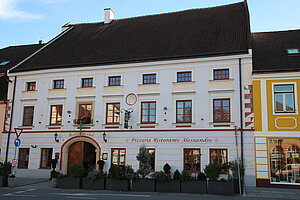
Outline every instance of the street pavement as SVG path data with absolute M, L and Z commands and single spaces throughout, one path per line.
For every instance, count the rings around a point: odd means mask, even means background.
M 44 179 L 22 179 L 17 182 L 16 187 L 12 188 L 6 188 L 0 187 L 0 199 L 3 200 L 10 199 L 19 200 L 29 200 L 33 199 L 52 200 L 70 200 L 74 199 L 91 200 L 163 200 L 211 200 L 248 199 L 271 199 L 300 199 L 300 190 L 284 189 L 256 188 L 247 188 L 246 195 L 220 195 L 198 194 L 172 193 L 156 193 L 134 192 L 122 192 L 103 190 L 97 191 L 89 190 L 65 189 L 51 188 L 51 181 Z

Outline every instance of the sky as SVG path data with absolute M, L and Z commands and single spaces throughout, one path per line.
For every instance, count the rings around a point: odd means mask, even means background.
M 16 45 L 31 44 L 36 44 L 40 40 L 47 42 L 61 32 L 61 27 L 68 22 L 77 23 L 87 23 L 103 21 L 104 11 L 105 8 L 112 8 L 117 19 L 147 15 L 178 11 L 189 9 L 210 7 L 239 2 L 243 0 L 0 0 L 0 48 Z M 300 0 L 248 0 L 251 22 L 251 32 L 257 32 L 283 30 L 296 29 L 300 29 Z

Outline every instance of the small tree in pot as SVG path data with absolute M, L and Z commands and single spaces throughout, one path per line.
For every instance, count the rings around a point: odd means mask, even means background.
M 130 165 L 122 166 L 114 165 L 113 164 L 109 170 L 108 179 L 106 179 L 106 189 L 113 190 L 122 191 L 126 191 L 130 190 L 130 187 L 129 180 L 137 177 L 134 171 Z
M 82 183 L 82 188 L 85 189 L 100 190 L 104 190 L 105 188 L 105 183 L 106 173 L 100 170 L 93 169 L 88 172 L 87 177 L 84 177 Z
M 153 176 L 157 181 L 156 187 L 156 191 L 161 192 L 180 192 L 180 180 L 172 180 L 171 177 L 171 168 L 169 164 L 167 162 L 163 167 L 164 172 L 155 172 L 153 175 Z M 178 174 L 174 177 L 180 177 L 180 173 L 175 173 Z
M 3 186 L 3 187 L 7 187 L 8 185 L 8 178 L 11 172 L 11 170 L 12 164 L 9 162 L 3 162 L 5 163 L 0 162 L 0 187 Z

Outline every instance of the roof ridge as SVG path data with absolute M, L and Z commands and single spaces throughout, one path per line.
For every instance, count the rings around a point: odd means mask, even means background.
M 170 14 L 174 14 L 178 13 L 191 11 L 196 10 L 205 10 L 217 8 L 233 6 L 234 5 L 243 4 L 245 3 L 241 1 L 241 2 L 234 3 L 221 5 L 217 6 L 206 7 L 202 8 L 195 8 L 183 10 L 176 11 L 172 11 L 163 13 L 156 14 L 152 14 L 137 16 L 124 18 L 118 19 L 113 19 L 112 22 L 114 21 L 118 21 L 132 19 L 147 17 L 157 16 L 161 16 Z M 74 25 L 78 25 L 95 24 L 99 24 L 104 23 L 102 20 L 101 22 L 81 23 L 71 24 L 70 26 Z
M 300 31 L 300 29 L 298 28 L 296 29 L 282 30 L 268 31 L 254 32 L 250 33 L 253 34 L 268 33 L 276 33 L 287 32 Z

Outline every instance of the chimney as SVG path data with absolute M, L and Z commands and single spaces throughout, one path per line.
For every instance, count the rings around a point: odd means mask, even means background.
M 104 24 L 107 24 L 111 22 L 114 18 L 114 12 L 111 8 L 108 8 L 104 9 Z
M 41 38 L 41 40 L 39 40 L 39 44 L 44 44 L 44 42 Z

